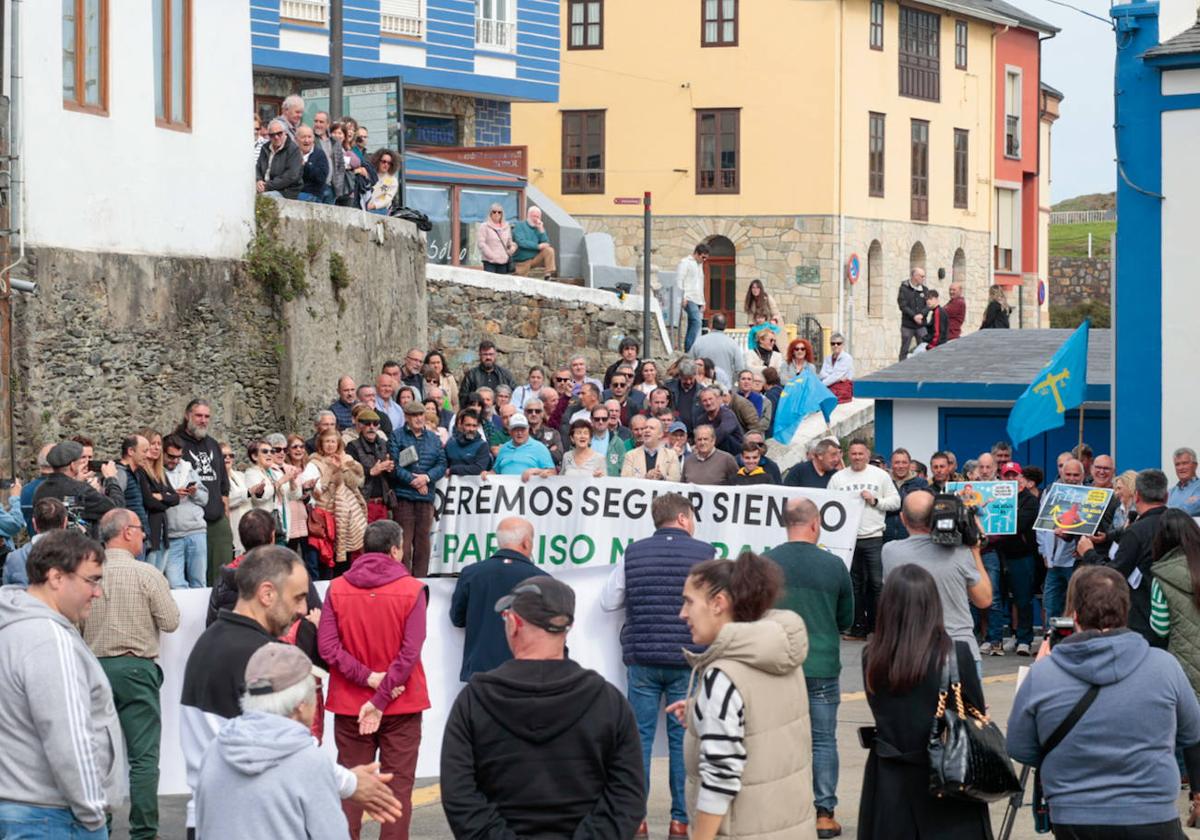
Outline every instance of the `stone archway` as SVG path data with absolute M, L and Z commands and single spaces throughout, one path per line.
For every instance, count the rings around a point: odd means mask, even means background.
M 966 279 L 966 262 L 964 250 L 961 247 L 956 249 L 953 259 L 951 278 L 951 283 L 964 283 Z
M 926 252 L 922 243 L 918 241 L 912 247 L 910 254 L 910 271 L 917 268 L 926 269 Z
M 879 317 L 883 316 L 884 292 L 884 276 L 882 246 L 878 240 L 873 240 L 870 245 L 868 251 L 866 271 L 867 277 L 867 298 L 868 302 L 867 311 L 868 317 Z

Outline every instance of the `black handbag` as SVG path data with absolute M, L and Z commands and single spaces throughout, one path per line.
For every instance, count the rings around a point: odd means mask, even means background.
M 1022 789 L 1007 752 L 1004 737 L 997 726 L 981 711 L 963 700 L 956 653 L 952 647 L 943 671 L 943 679 L 927 749 L 930 766 L 930 791 L 931 795 L 979 802 L 991 802 L 1009 797 Z

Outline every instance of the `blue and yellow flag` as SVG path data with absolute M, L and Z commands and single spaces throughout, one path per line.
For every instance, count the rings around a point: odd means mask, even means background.
M 838 402 L 837 398 L 820 380 L 807 365 L 801 374 L 794 377 L 786 384 L 781 394 L 776 410 L 773 437 L 784 444 L 790 442 L 800 422 L 810 414 L 818 410 L 822 411 L 827 424 Z
M 1007 421 L 1007 432 L 1013 444 L 1017 445 L 1047 430 L 1062 427 L 1065 422 L 1065 411 L 1082 405 L 1086 388 L 1089 320 L 1085 320 L 1080 326 L 1063 344 L 1014 405 Z

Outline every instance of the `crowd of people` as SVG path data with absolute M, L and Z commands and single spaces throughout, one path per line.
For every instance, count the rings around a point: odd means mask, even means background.
M 315 113 L 311 125 L 304 124 L 305 103 L 299 95 L 290 95 L 283 101 L 279 116 L 264 123 L 258 114 L 254 115 L 254 161 L 257 192 L 291 199 L 353 207 L 384 215 L 388 214 L 399 195 L 401 160 L 398 151 L 384 147 L 369 152 L 369 130 L 350 116 L 334 122 L 325 110 Z
M 477 364 L 455 376 L 441 351 L 413 348 L 365 384 L 343 375 L 310 436 L 275 431 L 234 447 L 212 438 L 209 403 L 193 398 L 175 429 L 130 431 L 111 462 L 83 435 L 42 447 L 37 478 L 11 486 L 0 524 L 8 550 L 0 599 L 0 675 L 15 693 L 0 709 L 0 731 L 13 748 L 0 757 L 0 835 L 32 820 L 101 838 L 112 806 L 129 795 L 131 837 L 155 837 L 161 728 L 159 638 L 181 622 L 170 588 L 211 587 L 208 626 L 188 656 L 181 700 L 180 737 L 190 790 L 189 823 L 203 837 L 246 833 L 359 837 L 364 812 L 382 821 L 384 838 L 407 837 L 423 713 L 431 707 L 424 666 L 434 486 L 444 476 L 617 477 L 699 484 L 770 484 L 851 494 L 865 502 L 851 563 L 820 548 L 821 514 L 800 495 L 785 506 L 786 538 L 767 553 L 723 560 L 701 539 L 687 493 L 664 492 L 652 504 L 654 534 L 629 546 L 604 587 L 600 607 L 622 611 L 626 695 L 565 655 L 575 611 L 573 590 L 533 564 L 534 526 L 515 516 L 498 523 L 496 552 L 458 577 L 448 618 L 464 630 L 463 683 L 444 730 L 442 804 L 456 836 L 646 837 L 650 747 L 665 713 L 670 759 L 670 837 L 836 836 L 841 641 L 865 641 L 863 672 L 874 719 L 858 820 L 860 837 L 991 836 L 987 805 L 931 796 L 924 752 L 933 708 L 952 664 L 968 703 L 983 710 L 982 656 L 1039 655 L 1009 718 L 1011 756 L 1037 766 L 1059 837 L 1108 837 L 1097 826 L 1131 826 L 1123 837 L 1178 836 L 1175 800 L 1180 776 L 1200 779 L 1200 656 L 1191 640 L 1200 624 L 1200 487 L 1193 450 L 1175 452 L 1173 487 L 1160 470 L 1126 471 L 1085 445 L 1059 456 L 1055 477 L 1015 462 L 1007 443 L 965 460 L 937 451 L 923 464 L 899 448 L 886 461 L 864 440 L 821 439 L 786 473 L 765 454 L 780 367 L 813 365 L 812 348 L 801 341 L 783 357 L 760 332 L 741 348 L 715 323 L 686 356 L 664 365 L 641 357 L 638 342 L 625 338 L 613 363 L 593 376 L 584 357 L 530 369 L 521 384 L 499 363 L 496 345 L 481 341 Z M 956 480 L 1017 482 L 1016 533 L 949 547 L 931 537 L 935 497 Z M 1033 530 L 1040 495 L 1052 482 L 1114 491 L 1095 535 Z M 1034 633 L 1073 617 L 1075 632 L 1048 653 Z M 1070 716 L 1077 730 L 1046 760 L 1048 735 Z M 333 736 L 337 763 L 316 750 L 314 740 Z M 1096 685 L 1087 716 L 1071 714 L 1080 696 Z M 772 797 L 772 786 L 813 791 L 811 796 Z M 331 580 L 323 599 L 312 584 Z

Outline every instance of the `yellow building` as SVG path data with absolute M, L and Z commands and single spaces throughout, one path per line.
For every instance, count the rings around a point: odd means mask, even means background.
M 513 104 L 513 142 L 529 146 L 530 181 L 593 231 L 607 231 L 616 239 L 618 263 L 641 264 L 642 208 L 614 205 L 614 198 L 654 194 L 653 267 L 669 270 L 701 240 L 712 248 L 707 299 L 709 314 L 721 310 L 743 327 L 742 299 L 751 280 L 760 279 L 793 323 L 808 315 L 847 334 L 861 373 L 894 361 L 898 348 L 896 293 L 912 266 L 921 265 L 944 298 L 952 276 L 967 287 L 968 327 L 980 323 L 989 281 L 995 31 L 1014 21 L 995 11 L 1001 0 L 947 0 L 919 5 L 868 0 L 563 0 L 560 100 L 557 104 Z M 850 256 L 857 255 L 861 271 L 854 287 L 842 280 Z

